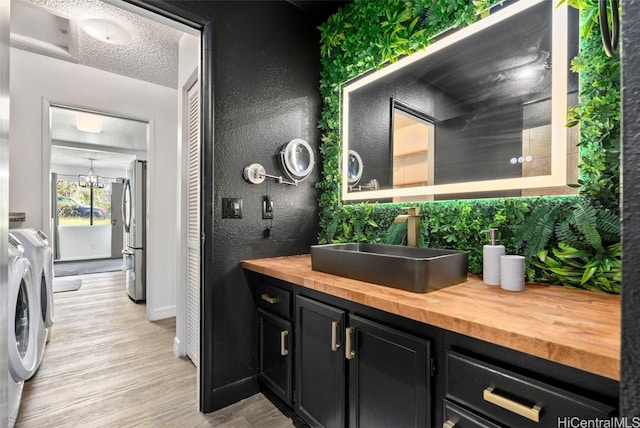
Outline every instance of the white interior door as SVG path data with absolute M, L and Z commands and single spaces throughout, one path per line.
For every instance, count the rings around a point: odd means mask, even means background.
M 187 309 L 187 320 L 186 347 L 187 355 L 198 368 L 199 366 L 200 309 L 200 128 L 199 85 L 197 81 L 188 91 L 187 124 L 187 150 L 186 193 L 187 197 L 186 212 L 187 247 L 186 251 L 187 279 L 186 305 Z

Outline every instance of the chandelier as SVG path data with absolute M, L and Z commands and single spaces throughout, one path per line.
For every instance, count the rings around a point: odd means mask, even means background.
M 93 159 L 89 157 L 90 163 L 90 168 L 87 174 L 78 176 L 78 182 L 80 187 L 100 188 L 104 188 L 104 182 L 103 178 L 99 176 L 94 172 L 93 167 Z

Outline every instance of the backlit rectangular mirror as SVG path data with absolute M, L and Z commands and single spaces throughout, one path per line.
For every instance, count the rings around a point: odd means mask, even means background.
M 576 10 L 549 0 L 521 0 L 434 42 L 424 50 L 403 58 L 383 68 L 347 82 L 342 91 L 343 186 L 343 200 L 410 201 L 577 193 L 566 184 L 577 183 L 579 156 L 578 147 L 579 129 L 566 127 L 568 106 L 578 103 L 578 76 L 570 71 L 570 61 L 578 52 L 578 15 Z

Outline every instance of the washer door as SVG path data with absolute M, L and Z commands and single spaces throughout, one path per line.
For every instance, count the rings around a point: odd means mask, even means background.
M 32 289 L 30 264 L 25 258 L 18 258 L 14 264 L 9 283 L 8 328 L 8 346 L 9 372 L 15 381 L 26 380 L 35 372 L 36 358 L 37 320 L 39 309 Z

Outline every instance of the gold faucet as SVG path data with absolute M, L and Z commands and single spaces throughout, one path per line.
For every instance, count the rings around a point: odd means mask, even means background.
M 420 234 L 420 223 L 419 219 L 420 207 L 402 207 L 402 209 L 407 210 L 407 214 L 398 215 L 394 220 L 394 223 L 407 223 L 407 246 L 418 247 L 418 238 Z

